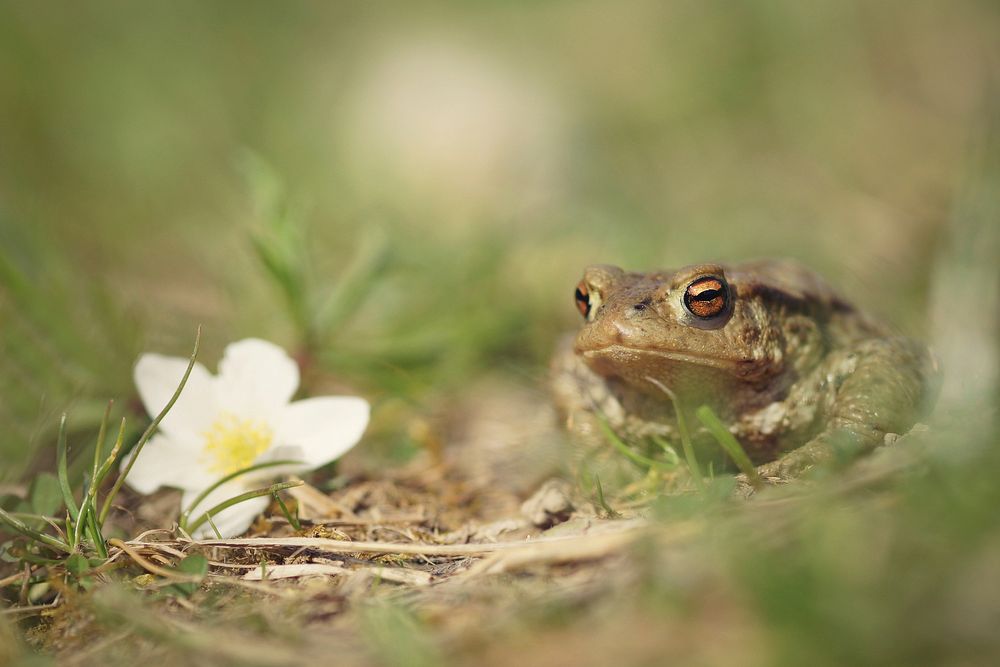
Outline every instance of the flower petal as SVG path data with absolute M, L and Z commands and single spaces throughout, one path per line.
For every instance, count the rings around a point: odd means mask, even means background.
M 282 454 L 281 458 L 290 458 L 304 462 L 311 469 L 335 460 L 356 444 L 363 434 L 369 420 L 370 408 L 369 403 L 360 397 L 318 397 L 295 402 L 285 408 L 278 421 L 276 439 L 277 448 Z
M 139 455 L 126 480 L 130 487 L 142 494 L 152 493 L 162 486 L 167 486 L 185 489 L 203 489 L 214 480 L 210 473 L 198 464 L 198 458 L 201 454 L 200 448 L 189 442 L 175 440 L 164 434 L 156 434 L 148 441 Z M 131 454 L 123 459 L 120 469 L 124 469 Z
M 269 504 L 270 496 L 249 499 L 212 515 L 212 521 L 224 538 L 236 537 L 246 531 L 256 518 Z M 218 504 L 249 490 L 246 485 L 235 480 L 214 490 L 191 512 L 190 517 L 192 521 L 196 520 L 206 511 Z M 192 537 L 198 539 L 212 538 L 217 537 L 210 524 L 206 521 L 193 532 Z M 185 511 L 201 490 L 184 492 L 182 500 L 182 507 Z
M 217 383 L 217 398 L 220 406 L 225 410 L 243 418 L 271 421 L 291 399 L 299 385 L 299 370 L 297 365 L 281 347 L 267 341 L 250 338 L 228 345 L 219 366 L 219 377 Z
M 217 414 L 214 385 L 216 381 L 203 365 L 195 363 L 190 376 L 177 401 L 161 422 L 159 427 L 166 432 L 188 440 L 207 429 Z M 154 354 L 142 354 L 134 369 L 134 380 L 141 399 L 150 416 L 155 416 L 164 408 L 177 388 L 189 362 L 185 359 Z

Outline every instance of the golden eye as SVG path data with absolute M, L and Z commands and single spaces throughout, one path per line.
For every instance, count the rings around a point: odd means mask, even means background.
M 576 286 L 575 295 L 576 306 L 585 319 L 589 316 L 591 308 L 590 299 L 590 293 L 586 283 L 582 281 Z
M 725 311 L 729 296 L 726 284 L 720 279 L 713 276 L 706 276 L 697 279 L 688 286 L 684 294 L 684 306 L 695 316 L 702 319 L 708 319 L 716 316 Z

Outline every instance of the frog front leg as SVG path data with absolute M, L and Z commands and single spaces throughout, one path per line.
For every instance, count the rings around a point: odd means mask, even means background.
M 903 433 L 912 426 L 926 400 L 925 392 L 929 380 L 936 372 L 936 364 L 924 345 L 904 338 L 885 338 L 868 340 L 842 353 L 842 357 L 832 360 L 825 382 L 832 385 L 833 395 L 832 403 L 824 416 L 826 424 L 817 435 L 800 447 L 784 454 L 776 460 L 757 467 L 760 477 L 774 481 L 798 477 L 816 466 L 839 460 L 849 460 L 882 444 L 887 433 Z

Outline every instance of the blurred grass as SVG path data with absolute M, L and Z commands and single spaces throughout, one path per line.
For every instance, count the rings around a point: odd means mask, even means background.
M 131 363 L 142 349 L 183 354 L 198 323 L 205 324 L 205 360 L 211 365 L 228 341 L 256 334 L 312 354 L 323 384 L 363 392 L 378 406 L 369 448 L 405 449 L 407 422 L 462 395 L 487 374 L 502 373 L 528 386 L 541 386 L 553 341 L 577 324 L 570 297 L 583 265 L 607 261 L 638 269 L 766 255 L 796 257 L 817 268 L 860 304 L 916 336 L 934 333 L 951 354 L 968 330 L 988 331 L 982 359 L 997 358 L 995 313 L 949 309 L 956 267 L 978 262 L 984 281 L 997 279 L 988 251 L 1000 192 L 991 137 L 1000 51 L 1000 13 L 994 1 L 853 1 L 435 3 L 419 12 L 405 2 L 379 5 L 172 2 L 0 3 L 0 482 L 19 480 L 32 463 L 40 469 L 63 409 L 80 436 L 94 428 L 107 398 L 129 399 Z M 737 591 L 781 663 L 977 664 L 977 647 L 995 648 L 981 631 L 995 615 L 995 553 L 993 427 L 970 418 L 972 432 L 944 435 L 931 474 L 901 483 L 892 507 L 810 507 L 775 546 L 732 531 L 707 547 Z M 663 578 L 682 608 L 698 607 L 701 592 L 653 561 L 647 581 Z M 260 264 L 260 249 L 283 254 L 291 281 L 283 294 Z M 269 169 L 270 186 L 240 168 L 249 150 Z M 269 226 L 291 211 L 295 220 L 287 249 Z M 673 606 L 652 623 L 681 623 Z
M 828 275 L 849 294 L 910 332 L 922 333 L 931 264 L 997 61 L 997 11 L 989 2 L 958 2 L 943 11 L 933 2 L 780 2 L 669 2 L 436 5 L 429 13 L 289 4 L 277 13 L 267 2 L 242 3 L 238 13 L 218 4 L 179 2 L 168 7 L 109 1 L 38 8 L 11 2 L 0 7 L 0 220 L 4 254 L 15 266 L 59 263 L 81 291 L 100 284 L 114 308 L 134 311 L 146 334 L 123 349 L 91 344 L 80 347 L 118 360 L 103 375 L 118 396 L 128 384 L 121 368 L 139 347 L 181 352 L 196 322 L 206 323 L 206 359 L 237 335 L 256 334 L 296 344 L 294 330 L 256 263 L 248 240 L 256 214 L 237 161 L 248 147 L 272 165 L 292 197 L 305 201 L 306 236 L 316 277 L 333 283 L 375 224 L 381 227 L 393 251 L 386 281 L 363 300 L 323 355 L 331 368 L 359 382 L 395 367 L 375 384 L 395 392 L 465 382 L 484 366 L 515 365 L 537 374 L 557 333 L 576 324 L 566 296 L 583 265 L 600 260 L 640 268 L 763 255 L 798 256 Z M 51 323 L 63 316 L 60 303 L 34 299 Z M 42 382 L 56 411 L 68 400 L 48 381 Z M 432 376 L 411 373 L 411 365 L 436 366 L 446 366 Z M 103 399 L 108 391 L 80 390 L 78 381 L 68 393 Z M 30 410 L 19 407 L 11 420 L 25 424 Z M 30 251 L 15 235 L 37 238 Z M 37 401 L 37 387 L 16 400 Z M 345 339 L 369 350 L 358 356 Z
M 55 240 L 37 232 L 9 227 L 0 220 L 0 287 L 0 319 L 4 324 L 0 340 L 0 395 L 4 396 L 0 404 L 0 454 L 7 465 L 0 469 L 0 479 L 15 477 L 33 450 L 52 443 L 61 411 L 73 409 L 72 428 L 85 431 L 97 429 L 108 397 L 131 395 L 127 382 L 132 358 L 137 353 L 136 322 L 117 304 L 100 278 L 83 284 L 53 245 Z

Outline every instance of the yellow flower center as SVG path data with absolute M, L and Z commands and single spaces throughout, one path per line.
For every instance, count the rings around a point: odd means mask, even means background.
M 274 432 L 265 422 L 252 420 L 242 420 L 230 413 L 223 413 L 204 434 L 205 440 L 203 461 L 211 471 L 223 476 L 249 466 L 271 446 Z

